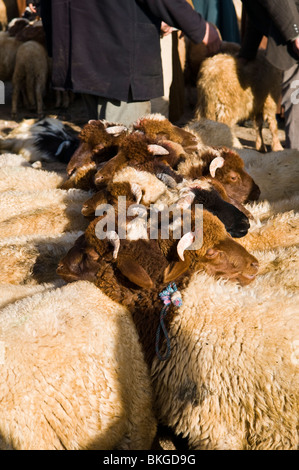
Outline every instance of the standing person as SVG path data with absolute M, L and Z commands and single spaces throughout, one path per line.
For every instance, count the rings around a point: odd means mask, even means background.
M 205 19 L 215 25 L 220 30 L 221 36 L 224 41 L 240 43 L 240 34 L 236 12 L 234 4 L 232 0 L 193 0 L 193 4 L 196 11 L 200 13 Z
M 82 93 L 88 108 L 89 119 L 104 119 L 128 125 L 144 114 L 150 112 L 150 99 L 163 95 L 163 81 L 160 48 L 160 33 L 161 21 L 184 32 L 193 41 L 197 43 L 204 42 L 212 52 L 218 52 L 221 41 L 215 28 L 204 20 L 185 0 L 89 0 L 85 2 L 78 0 L 41 0 L 42 17 L 49 45 L 49 52 L 53 58 L 52 84 L 54 88 Z M 49 19 L 49 7 L 52 7 L 52 12 Z
M 274 66 L 283 71 L 282 90 L 282 105 L 284 106 L 285 118 L 286 148 L 299 148 L 299 99 L 297 91 L 299 90 L 299 0 L 242 0 L 247 16 L 247 20 L 241 47 L 240 56 L 247 60 L 251 60 L 255 58 L 260 43 L 263 35 L 268 37 L 266 53 L 266 59 Z

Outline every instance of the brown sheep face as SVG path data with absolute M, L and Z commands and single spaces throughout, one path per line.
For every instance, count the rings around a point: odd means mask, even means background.
M 71 282 L 81 280 L 86 280 L 93 281 L 100 267 L 99 256 L 95 250 L 87 246 L 84 235 L 77 240 L 75 244 L 63 258 L 59 263 L 56 272 L 65 282 Z
M 211 176 L 219 181 L 224 187 L 229 197 L 241 203 L 246 203 L 250 201 L 254 201 L 258 199 L 260 195 L 260 190 L 250 175 L 244 170 L 244 163 L 240 156 L 235 152 L 234 152 L 229 149 L 223 148 L 218 150 L 220 155 L 213 160 L 212 160 L 209 167 L 209 172 Z
M 246 249 L 228 237 L 227 239 L 221 242 L 213 248 L 208 249 L 203 259 L 205 266 L 205 271 L 209 274 L 217 278 L 222 278 L 237 282 L 242 286 L 250 284 L 255 278 L 257 274 L 259 265 L 257 259 L 249 253 L 248 253 Z
M 257 259 L 249 253 L 246 249 L 236 242 L 229 236 L 229 235 L 218 243 L 208 248 L 204 254 L 194 251 L 188 251 L 184 253 L 181 249 L 180 245 L 185 243 L 182 238 L 178 245 L 177 250 L 181 260 L 171 264 L 167 268 L 164 273 L 164 282 L 171 282 L 188 270 L 192 272 L 203 270 L 208 274 L 218 279 L 221 278 L 234 282 L 238 282 L 241 286 L 249 285 L 255 278 L 257 274 L 259 265 Z M 186 234 L 186 238 L 188 239 L 189 234 Z
M 222 183 L 226 190 L 229 197 L 241 203 L 246 203 L 250 201 L 254 201 L 258 199 L 260 195 L 260 191 L 258 187 L 250 176 L 243 170 L 235 171 L 231 169 L 225 172 L 225 167 L 222 172 L 218 170 L 216 176 L 221 183 Z

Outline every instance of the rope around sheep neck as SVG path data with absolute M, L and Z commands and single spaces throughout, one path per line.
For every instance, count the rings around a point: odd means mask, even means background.
M 175 305 L 176 307 L 180 307 L 182 304 L 182 299 L 180 294 L 175 283 L 170 283 L 165 290 L 162 291 L 159 295 L 164 304 L 164 306 L 160 313 L 160 323 L 157 330 L 156 337 L 156 342 L 155 346 L 157 355 L 160 361 L 164 361 L 168 359 L 171 351 L 170 342 L 166 328 L 164 323 L 164 319 L 171 304 Z M 166 339 L 167 347 L 166 352 L 164 356 L 160 354 L 159 350 L 159 346 L 160 334 L 161 329 L 162 329 Z

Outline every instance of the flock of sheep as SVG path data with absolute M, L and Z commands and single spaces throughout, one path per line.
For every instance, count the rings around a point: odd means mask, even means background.
M 255 150 L 242 148 L 217 102 L 219 94 L 209 97 L 200 74 L 218 61 L 237 60 L 232 53 L 206 59 L 198 76 L 199 97 L 196 118 L 181 129 L 159 114 L 146 115 L 128 128 L 119 123 L 89 121 L 78 135 L 70 134 L 63 123 L 56 119 L 25 121 L 7 136 L 0 138 L 0 287 L 1 291 L 0 308 L 0 449 L 152 449 L 160 423 L 186 439 L 189 449 L 298 449 L 298 376 L 299 354 L 298 317 L 298 207 L 299 150 L 283 150 L 278 139 L 272 90 L 249 85 L 246 94 L 236 89 L 240 111 L 231 102 L 222 107 L 234 111 L 234 121 L 251 116 L 259 124 L 261 116 L 268 119 L 273 138 L 273 152 L 263 154 Z M 107 219 L 97 209 L 106 204 L 113 208 L 114 230 L 107 231 L 107 238 L 99 239 L 97 229 Z M 169 237 L 161 236 L 162 213 L 170 206 L 179 209 L 179 216 L 170 220 Z M 203 237 L 201 246 L 190 251 L 196 235 L 196 204 L 202 204 Z M 176 239 L 173 232 L 184 224 L 180 210 L 189 211 L 191 230 Z M 169 296 L 164 306 L 161 295 L 175 283 L 176 298 Z M 119 217 L 119 196 L 125 197 L 125 217 Z M 258 128 L 257 150 L 266 150 Z M 214 78 L 211 83 L 220 94 L 222 84 Z M 217 115 L 207 110 L 213 100 Z M 274 87 L 276 83 L 269 71 L 269 84 Z M 158 236 L 150 237 L 153 222 Z M 118 235 L 123 231 L 127 234 L 125 239 Z M 164 321 L 161 315 L 167 305 Z M 240 116 L 241 109 L 249 114 Z

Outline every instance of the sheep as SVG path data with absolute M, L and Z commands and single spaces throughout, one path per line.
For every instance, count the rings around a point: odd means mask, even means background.
M 21 44 L 18 49 L 16 56 L 15 66 L 12 79 L 13 88 L 12 97 L 12 108 L 11 113 L 14 120 L 17 116 L 17 109 L 19 96 L 22 90 L 25 89 L 25 94 L 28 101 L 28 106 L 30 110 L 36 109 L 38 118 L 43 117 L 43 97 L 45 93 L 49 76 L 48 59 L 47 53 L 45 47 L 36 41 L 31 40 Z
M 240 290 L 236 287 L 219 281 L 215 283 L 204 274 L 196 274 L 183 293 L 183 304 L 168 325 L 168 333 L 173 352 L 167 361 L 162 362 L 155 358 L 151 368 L 158 413 L 162 423 L 168 426 L 188 439 L 189 449 L 250 450 L 285 450 L 298 448 L 298 370 L 298 323 L 297 319 L 298 305 L 298 296 L 278 287 L 274 290 L 268 286 L 268 276 L 259 280 L 258 285 Z
M 30 25 L 30 21 L 26 18 L 15 17 L 17 18 L 13 18 L 8 24 L 7 31 L 10 37 L 15 37 L 26 27 Z
M 261 191 L 260 198 L 264 200 L 275 201 L 282 199 L 295 194 L 298 190 L 299 170 L 299 151 L 296 149 L 286 149 L 280 152 L 269 152 L 266 158 L 261 159 L 259 153 L 252 149 L 244 149 L 239 151 L 240 155 L 244 161 L 246 170 L 254 179 L 258 185 Z
M 193 119 L 189 121 L 186 125 L 184 125 L 183 129 L 189 132 L 196 134 L 197 139 L 203 148 L 207 146 L 213 146 L 218 147 L 223 146 L 231 148 L 239 149 L 243 148 L 242 144 L 236 136 L 232 128 L 225 124 L 224 123 L 202 118 L 203 119 Z
M 293 210 L 289 210 L 270 217 L 261 223 L 257 223 L 256 225 L 251 227 L 251 229 L 244 238 L 240 239 L 240 243 L 247 249 L 254 250 L 261 250 L 292 246 L 298 242 L 299 226 L 299 215 Z M 298 196 L 297 198 L 297 204 L 298 202 Z
M 1 194 L 0 207 L 0 222 L 13 217 L 17 217 L 34 210 L 40 210 L 57 205 L 66 207 L 73 205 L 81 205 L 91 194 L 91 192 L 87 192 L 80 190 L 72 189 L 67 191 L 59 189 L 48 189 L 44 190 L 5 191 Z
M 7 32 L 0 32 L 0 80 L 4 82 L 7 81 L 11 81 L 14 71 L 16 56 L 19 47 L 22 43 L 12 36 L 11 38 Z
M 82 281 L 25 298 L 2 309 L 0 317 L 1 344 L 3 352 L 1 370 L 6 379 L 1 383 L 0 390 L 2 406 L 0 412 L 0 448 L 19 450 L 79 450 L 98 449 L 149 450 L 155 437 L 157 426 L 153 410 L 152 391 L 148 371 L 130 314 L 124 307 L 112 301 L 91 283 Z
M 58 277 L 56 271 L 59 260 L 69 251 L 77 238 L 83 234 L 82 230 L 74 232 L 68 232 L 50 236 L 46 234 L 44 236 L 36 235 L 21 236 L 0 239 L 0 248 L 1 252 L 0 267 L 0 283 L 13 285 L 21 287 L 20 285 L 31 286 L 53 282 L 57 282 Z M 1 287 L 2 297 L 4 296 Z
M 33 40 L 39 43 L 43 46 L 46 47 L 46 38 L 44 29 L 42 24 L 40 20 L 36 21 L 32 24 L 28 24 L 23 28 L 17 32 L 16 31 L 15 36 L 19 41 L 24 42 Z
M 65 284 L 60 278 L 58 280 L 50 282 L 31 285 L 19 285 L 7 283 L 0 283 L 0 291 L 1 295 L 0 300 L 0 310 L 10 304 L 29 296 L 31 296 L 37 293 L 47 291 L 59 287 Z
M 191 154 L 185 162 L 181 162 L 178 166 L 178 172 L 186 178 L 193 179 L 202 176 L 208 176 L 213 178 L 222 184 L 228 196 L 234 200 L 244 204 L 250 201 L 256 201 L 260 195 L 260 189 L 251 176 L 245 169 L 244 162 L 238 153 L 231 149 L 224 147 L 205 149 L 203 152 Z
M 201 65 L 197 79 L 197 101 L 195 115 L 196 120 L 204 118 L 225 123 L 232 128 L 239 121 L 247 119 L 253 119 L 257 134 L 256 143 L 256 150 L 263 152 L 267 152 L 266 146 L 263 141 L 262 131 L 263 119 L 267 120 L 272 137 L 272 151 L 284 150 L 279 140 L 276 116 L 276 112 L 279 99 L 282 76 L 282 72 L 274 67 L 264 59 L 264 51 L 259 51 L 255 60 L 243 63 L 241 58 L 228 54 L 218 54 L 210 58 L 205 59 Z
M 118 236 L 113 232 L 108 232 L 103 240 L 98 237 L 99 224 L 102 219 L 98 217 L 91 222 L 85 231 L 84 235 L 77 240 L 74 246 L 59 263 L 57 273 L 67 282 L 82 279 L 93 280 L 95 284 L 115 300 L 120 301 L 121 297 L 126 290 L 126 285 L 122 288 L 115 278 L 114 266 L 138 286 L 150 288 L 155 287 L 151 277 L 156 281 L 158 277 L 163 282 L 171 282 L 174 275 L 181 275 L 189 270 L 202 269 L 217 277 L 222 276 L 244 285 L 254 280 L 258 269 L 258 262 L 238 243 L 228 236 L 224 226 L 220 220 L 209 212 L 203 210 L 203 223 L 204 229 L 202 245 L 194 251 L 187 251 L 184 258 L 182 251 L 186 244 L 193 237 L 188 233 L 183 236 L 179 242 L 170 235 L 170 239 L 137 239 L 133 241 L 126 239 L 119 240 Z M 131 298 L 132 294 L 125 293 L 125 297 Z M 110 246 L 111 242 L 114 246 L 113 254 Z M 171 264 L 166 260 L 171 256 Z M 149 274 L 152 269 L 154 274 Z M 163 279 L 163 269 L 165 274 Z
M 234 286 L 212 281 L 203 274 L 196 274 L 183 294 L 183 305 L 168 327 L 169 338 L 173 345 L 173 352 L 168 361 L 162 362 L 155 358 L 151 370 L 160 421 L 188 439 L 189 447 L 193 449 L 241 449 L 285 450 L 298 448 L 298 416 L 296 412 L 298 405 L 298 380 L 295 372 L 298 367 L 298 322 L 296 317 L 298 310 L 298 297 L 277 286 L 275 291 L 268 287 L 268 276 L 253 288 L 239 290 Z
M 16 217 L 11 217 L 0 222 L 0 232 L 3 237 L 14 237 L 24 235 L 53 235 L 58 235 L 64 232 L 85 230 L 88 221 L 81 215 L 81 204 L 54 204 L 43 209 L 41 208 L 36 208 L 23 213 Z
M 71 158 L 67 166 L 68 179 L 63 186 L 64 190 L 73 187 L 81 189 L 90 189 L 93 185 L 93 177 L 97 170 L 98 166 L 116 155 L 118 150 L 119 145 L 127 134 L 127 127 L 102 120 L 90 120 L 84 127 L 78 135 L 79 141 L 79 145 Z
M 0 151 L 8 151 L 13 153 L 22 155 L 28 162 L 44 161 L 51 162 L 57 160 L 67 164 L 80 143 L 77 138 L 78 132 L 68 126 L 59 120 L 54 118 L 47 117 L 41 120 L 31 119 L 25 119 L 5 138 L 0 140 Z
M 24 166 L 31 167 L 30 163 L 25 160 L 21 155 L 7 153 L 5 154 L 0 154 L 0 168 L 4 168 L 8 166 L 13 166 L 11 167 L 18 166 Z
M 65 178 L 56 173 L 29 167 L 18 167 L 12 167 L 0 168 L 0 192 L 11 190 L 18 191 L 23 191 L 26 189 L 34 190 L 55 189 L 59 188 L 62 184 Z
M 298 291 L 299 283 L 299 254 L 298 245 L 295 245 L 287 247 L 279 247 L 266 250 L 252 251 L 252 253 L 259 261 L 259 276 L 263 276 L 263 279 L 267 279 L 267 285 L 275 290 L 278 285 L 285 290 L 293 292 L 295 295 Z
M 192 128 L 192 124 L 188 127 L 181 129 L 171 124 L 167 119 L 162 116 L 153 114 L 146 116 L 133 125 L 135 129 L 141 131 L 150 138 L 157 138 L 160 145 L 165 145 L 165 140 L 167 140 L 167 149 L 171 152 L 177 154 L 176 166 L 177 172 L 185 178 L 189 178 L 193 179 L 203 176 L 209 175 L 218 180 L 224 185 L 229 196 L 242 203 L 248 200 L 257 200 L 259 196 L 259 189 L 249 174 L 244 171 L 244 163 L 238 153 L 228 147 L 223 146 L 214 148 L 215 147 L 203 146 L 198 138 L 198 134 Z M 216 173 L 217 169 L 223 167 L 221 172 Z M 228 161 L 224 164 L 223 159 Z

